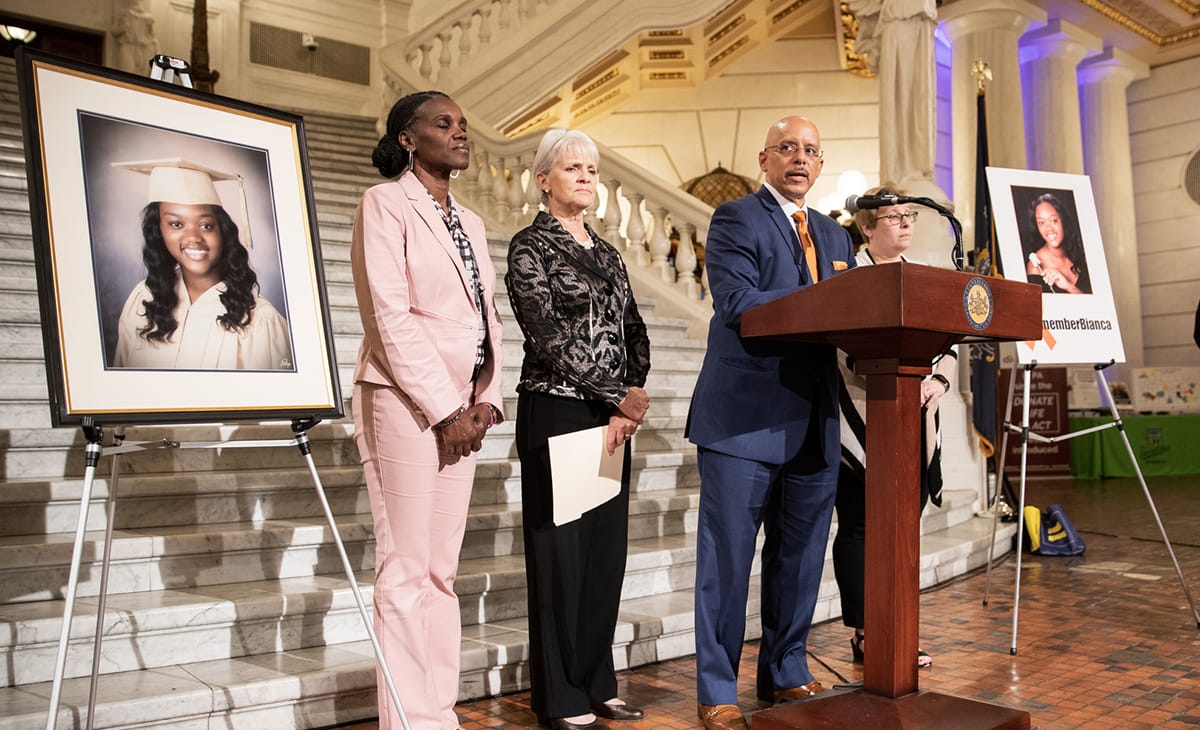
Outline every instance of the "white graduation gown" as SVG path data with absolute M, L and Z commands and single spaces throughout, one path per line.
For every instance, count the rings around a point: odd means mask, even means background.
M 142 303 L 152 297 L 144 281 L 135 287 L 127 299 L 118 323 L 118 341 L 113 365 L 117 367 L 147 369 L 224 369 L 269 370 L 294 368 L 288 322 L 269 301 L 257 296 L 249 324 L 240 332 L 226 330 L 216 319 L 226 312 L 219 298 L 226 287 L 220 282 L 205 292 L 194 302 L 190 302 L 185 284 L 180 273 L 175 284 L 179 302 L 173 313 L 179 326 L 167 342 L 157 343 L 144 338 L 137 332 L 148 324 Z

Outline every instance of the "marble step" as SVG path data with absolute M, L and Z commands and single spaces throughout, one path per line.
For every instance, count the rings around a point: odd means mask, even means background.
M 30 264 L 12 262 L 4 265 L 0 275 L 0 301 L 8 323 L 40 323 L 39 298 L 34 269 Z M 326 294 L 330 312 L 330 322 L 335 334 L 345 333 L 358 334 L 362 332 L 356 297 L 349 268 L 336 264 L 326 268 Z M 653 341 L 666 336 L 682 345 L 687 345 L 687 320 L 654 314 L 652 300 L 644 299 L 638 306 Z M 505 340 L 517 340 L 521 338 L 520 330 L 513 319 L 511 304 L 504 286 L 501 282 L 497 291 L 496 306 L 502 322 L 510 324 L 505 329 Z M 703 345 L 697 339 L 691 346 Z
M 261 474 L 263 469 L 290 470 L 302 465 L 292 448 L 219 448 L 225 442 L 289 439 L 291 434 L 287 423 L 217 427 L 203 424 L 128 427 L 126 440 L 150 442 L 169 441 L 215 443 L 215 447 L 145 451 L 121 457 L 124 478 L 140 475 L 162 476 L 176 474 L 193 479 L 205 474 L 229 474 L 244 470 Z M 15 484 L 32 484 L 39 480 L 83 477 L 85 441 L 80 430 L 72 427 L 48 428 L 50 414 L 43 385 L 9 384 L 3 391 L 8 400 L 0 400 L 0 419 L 21 419 L 25 424 L 0 428 L 0 437 L 6 444 L 6 457 L 0 468 L 0 477 L 22 480 Z M 650 449 L 654 443 L 648 437 L 658 431 L 678 430 L 689 409 L 691 391 L 651 387 L 648 421 L 643 433 L 635 437 L 635 447 L 647 460 L 660 461 L 662 457 Z M 315 461 L 321 469 L 359 464 L 352 438 L 350 391 L 345 392 L 347 416 L 337 421 L 322 424 L 310 431 Z M 513 421 L 501 424 L 485 442 L 480 455 L 482 463 L 515 459 L 515 449 L 512 443 Z M 516 396 L 509 387 L 503 402 L 504 411 L 510 415 L 516 413 Z M 96 473 L 102 478 L 109 473 L 111 459 L 103 455 Z M 0 481 L 0 500 L 7 493 Z
M 13 344 L 8 357 L 0 358 L 0 377 L 4 378 L 6 387 L 0 391 L 0 431 L 51 426 L 46 373 L 39 342 L 31 328 L 20 328 L 25 339 Z M 665 346 L 655 344 L 651 362 L 675 362 L 679 367 L 652 367 L 647 379 L 647 390 L 660 392 L 652 398 L 690 398 L 698 374 L 700 356 L 694 352 L 681 352 L 676 359 L 666 355 Z M 353 389 L 354 358 L 358 348 L 358 336 L 343 332 L 337 339 L 338 378 L 342 388 L 343 400 L 349 400 Z M 506 398 L 512 394 L 519 380 L 521 358 L 520 343 L 505 342 L 506 359 L 503 371 Z M 47 472 L 39 471 L 31 475 L 44 476 Z M 0 464 L 0 478 L 6 471 Z
M 334 125 L 310 123 L 306 125 L 306 141 L 311 157 L 323 150 L 337 150 L 360 154 L 364 163 L 369 166 L 372 152 L 380 137 L 373 125 L 355 125 L 338 123 Z
M 109 595 L 248 581 L 309 576 L 334 571 L 341 565 L 333 562 L 324 518 L 310 485 L 293 484 L 297 503 L 277 512 L 260 506 L 268 497 L 247 489 L 236 501 L 222 494 L 206 499 L 190 512 L 180 511 L 185 521 L 176 526 L 140 525 L 176 505 L 166 499 L 121 498 L 113 540 Z M 665 586 L 679 586 L 671 572 L 681 562 L 690 562 L 695 556 L 679 540 L 694 532 L 699 501 L 698 487 L 694 483 L 673 489 L 635 490 L 630 502 L 629 535 L 643 557 L 629 561 L 625 596 L 651 595 Z M 487 580 L 478 590 L 494 597 L 502 584 L 521 573 L 521 511 L 518 503 L 474 504 L 470 509 L 461 556 L 464 565 L 458 591 L 465 596 L 472 593 L 473 567 L 487 567 Z M 0 604 L 39 602 L 54 598 L 65 584 L 73 541 L 73 531 L 54 534 L 10 534 L 0 539 L 0 564 L 4 565 Z M 354 482 L 328 484 L 329 498 L 335 509 L 360 510 L 338 517 L 339 530 L 358 569 L 373 566 L 373 539 L 365 489 Z M 87 533 L 78 594 L 82 597 L 97 595 L 103 542 L 103 507 L 96 504 L 90 512 L 92 532 Z M 922 533 L 930 534 L 973 518 L 974 493 L 950 490 L 943 508 L 927 510 L 922 519 Z M 497 606 L 482 599 L 463 603 L 480 611 L 472 620 L 487 621 Z M 515 558 L 504 568 L 496 567 L 498 559 Z M 218 522 L 231 514 L 242 522 Z M 123 514 L 133 515 L 126 525 Z
M 374 660 L 368 642 L 361 638 L 330 646 L 286 648 L 271 653 L 190 661 L 175 655 L 166 666 L 101 674 L 97 695 L 96 727 L 211 727 L 191 722 L 215 722 L 226 728 L 256 721 L 263 727 L 309 727 L 374 717 Z M 694 624 L 691 589 L 683 588 L 645 597 L 623 599 L 614 638 L 614 664 L 618 670 L 694 653 Z M 522 617 L 465 626 L 460 653 L 460 700 L 527 689 L 526 667 L 527 625 Z M 922 538 L 920 572 L 922 589 L 944 582 L 984 565 L 992 525 L 989 519 L 975 518 Z M 359 620 L 344 579 L 330 577 L 289 583 L 295 588 L 307 586 L 321 620 L 308 622 L 307 631 L 325 634 L 335 626 L 365 636 Z M 44 723 L 50 687 L 48 679 L 0 689 L 0 730 L 34 727 Z M 814 619 L 818 623 L 838 618 L 841 610 L 830 563 L 826 561 Z M 273 598 L 278 615 L 256 617 L 265 622 L 265 643 L 283 644 L 301 626 L 286 620 L 286 600 Z M 86 705 L 87 679 L 81 676 L 64 682 L 62 716 L 77 717 Z M 94 628 L 94 613 L 81 616 L 80 676 L 91 667 L 86 639 Z M 757 579 L 752 578 L 746 638 L 757 638 L 761 630 L 757 614 Z M 233 613 L 240 622 L 242 618 L 218 592 L 206 604 L 214 615 Z M 217 644 L 224 650 L 245 644 L 246 635 L 237 636 L 231 623 Z M 1006 553 L 1016 526 L 1006 524 L 997 532 L 997 555 Z M 176 613 L 185 617 L 195 607 L 164 600 L 163 604 L 187 606 Z M 274 596 L 286 590 L 264 586 L 263 593 Z M 361 578 L 370 605 L 369 576 Z M 104 646 L 123 642 L 111 633 Z
M 659 358 L 652 357 L 652 367 L 647 379 L 648 387 L 685 389 L 690 390 L 694 385 L 704 356 L 694 349 L 673 351 L 668 358 L 663 345 L 658 345 L 659 336 L 665 342 L 678 333 L 677 327 L 661 332 L 655 325 L 651 325 L 649 334 L 653 346 L 657 346 L 661 354 Z M 47 376 L 39 335 L 37 340 L 12 344 L 22 346 L 15 349 L 5 349 L 0 358 L 0 379 L 7 383 L 44 383 Z M 518 333 L 509 332 L 518 328 L 509 319 L 502 347 L 504 359 L 503 370 L 504 382 L 514 386 L 519 381 L 523 354 L 523 342 Z M 339 383 L 352 386 L 354 369 L 361 337 L 348 333 L 339 333 L 335 340 L 336 359 L 339 365 Z M 0 301 L 4 300 L 3 290 L 0 290 Z M 31 335 L 29 331 L 22 331 L 22 335 Z
M 23 234 L 0 234 L 0 261 L 8 262 L 18 262 L 30 264 L 34 263 L 34 253 L 31 233 L 27 231 Z
M 30 334 L 40 337 L 40 330 L 26 328 L 40 323 L 39 296 L 32 274 L 32 266 L 11 263 L 11 266 L 23 267 L 30 273 L 30 277 L 0 275 L 0 296 L 8 299 L 9 306 L 4 309 L 5 317 L 0 327 L 15 327 L 9 334 L 28 341 Z M 643 298 L 639 303 L 639 310 L 655 347 L 668 346 L 701 352 L 706 346 L 704 342 L 687 336 L 687 320 L 657 314 L 653 298 Z M 347 270 L 345 279 L 326 277 L 326 290 L 330 313 L 330 323 L 335 335 L 345 334 L 361 336 L 362 328 L 353 287 Z M 501 283 L 495 296 L 496 310 L 504 326 L 504 341 L 519 342 L 523 339 L 520 328 L 515 321 L 507 291 Z M 353 347 L 358 348 L 355 340 Z
M 289 468 L 123 474 L 118 482 L 115 529 L 147 531 L 158 527 L 237 522 L 260 524 L 265 521 L 311 518 L 323 515 L 310 474 L 300 463 L 294 462 Z M 52 550 L 58 536 L 73 536 L 79 517 L 79 502 L 85 484 L 83 479 L 12 480 L 0 486 L 0 541 L 0 552 L 10 549 Z M 520 509 L 520 464 L 514 458 L 510 423 L 509 431 L 505 437 L 497 437 L 496 458 L 480 462 L 472 494 L 473 514 L 479 516 L 479 530 L 510 528 L 512 522 L 496 515 Z M 635 453 L 632 462 L 637 470 L 630 484 L 637 499 L 656 500 L 652 506 L 674 511 L 680 509 L 660 500 L 670 500 L 676 490 L 694 488 L 698 483 L 693 459 L 671 451 Z M 319 469 L 326 496 L 336 515 L 363 514 L 370 510 L 358 463 Z M 105 502 L 112 486 L 104 470 L 93 482 L 86 526 L 91 531 L 104 530 Z M 10 567 L 45 562 L 40 558 L 14 559 Z M 0 601 L 4 600 L 4 589 L 0 588 Z
M 377 175 L 377 171 L 371 164 L 371 155 L 379 138 L 373 134 L 371 139 L 353 133 L 339 134 L 335 131 L 306 130 L 307 150 L 312 161 L 329 159 L 331 155 L 346 156 L 358 159 L 362 165 Z M 322 165 L 322 170 L 328 169 Z
M 19 148 L 10 147 L 6 148 L 0 148 L 0 167 L 14 170 L 23 169 L 26 161 L 23 146 Z
M 12 211 L 0 211 L 0 235 L 18 235 L 31 236 L 31 224 L 30 215 L 26 207 L 26 210 Z M 4 156 L 0 153 L 0 157 Z
M 311 585 L 340 580 L 341 567 L 330 544 L 322 548 L 329 560 L 314 560 L 313 546 L 322 546 L 326 526 L 323 520 L 272 521 L 255 530 L 239 524 L 214 524 L 203 533 L 191 528 L 115 532 L 114 537 L 106 636 L 115 638 L 114 653 L 123 637 L 142 648 L 144 663 L 148 644 L 168 630 L 207 631 L 228 631 L 226 614 L 207 605 L 217 600 L 238 604 L 236 616 L 243 623 L 280 609 L 279 620 L 290 621 L 312 609 Z M 690 528 L 670 532 L 648 525 L 643 518 L 666 506 L 633 499 L 630 512 L 630 548 L 622 599 L 643 598 L 692 587 L 695 554 L 694 531 L 698 493 L 693 489 L 674 494 L 674 511 L 691 515 Z M 474 558 L 464 553 L 456 586 L 464 626 L 524 617 L 524 562 L 519 552 L 508 551 Z M 58 637 L 62 604 L 46 595 L 0 607 L 0 616 L 18 628 L 11 637 L 0 637 L 0 651 L 26 653 L 21 662 L 9 662 L 28 674 L 0 675 L 0 685 L 38 681 L 33 669 L 38 637 Z M 338 525 L 356 570 L 369 571 L 373 563 L 369 514 L 339 519 Z M 27 546 L 5 546 L 5 564 L 17 566 L 23 560 L 42 568 L 54 561 L 64 571 L 70 552 L 70 535 L 54 542 Z M 72 630 L 73 637 L 87 637 L 94 623 L 94 578 L 99 566 L 88 559 L 83 566 L 79 606 Z M 954 546 L 936 542 L 958 526 L 974 519 L 970 511 L 944 514 L 955 522 L 941 527 L 938 510 L 930 510 L 923 525 L 928 544 L 940 555 Z M 327 628 L 319 637 L 328 644 L 361 638 L 353 621 L 348 636 Z M 354 606 L 346 589 L 340 602 L 321 602 L 321 611 L 352 611 Z M 467 531 L 485 533 L 491 526 L 491 520 L 472 511 Z M 28 583 L 33 573 L 14 569 L 6 571 L 6 585 Z M 123 590 L 139 564 L 147 569 L 139 588 Z M 251 562 L 254 547 L 272 546 L 256 568 Z M 205 550 L 222 550 L 222 565 L 212 562 Z M 202 655 L 187 660 L 211 658 L 209 646 L 193 649 Z M 520 513 L 514 510 L 508 517 L 520 534 Z M 121 661 L 110 656 L 111 671 L 121 671 Z M 302 646 L 303 636 L 276 649 Z M 89 541 L 88 555 L 98 554 L 98 545 Z M 256 636 L 251 627 L 241 626 L 243 636 Z M 932 565 L 945 563 L 947 552 Z M 970 507 L 971 497 L 958 500 Z M 307 618 L 302 625 L 319 624 Z M 91 621 L 84 616 L 91 606 Z M 282 600 L 270 595 L 283 592 Z
M 314 170 L 312 176 L 315 189 L 331 185 L 335 186 L 348 185 L 355 186 L 360 195 L 369 187 L 386 181 L 374 167 L 369 164 L 370 155 L 372 150 L 368 147 L 364 154 L 364 169 L 357 171 L 344 170 L 333 167 L 323 167 L 318 170 Z
M 26 250 L 18 252 L 0 243 L 0 290 L 9 291 L 16 293 L 35 293 L 37 288 L 36 271 L 32 243 L 27 237 L 24 242 Z
M 82 476 L 83 443 L 78 429 L 66 427 L 51 430 L 47 389 L 44 381 L 33 380 L 28 382 L 9 382 L 0 392 L 0 438 L 6 438 L 6 458 L 0 465 L 0 478 L 42 478 L 66 475 Z M 209 426 L 170 425 L 141 427 L 143 436 L 129 436 L 130 440 L 218 441 L 231 439 L 286 438 L 291 436 L 286 424 L 278 423 L 268 428 L 255 424 L 229 425 L 222 430 Z M 648 387 L 651 418 L 686 416 L 693 387 L 690 383 L 682 388 L 658 387 L 653 369 Z M 315 442 L 320 439 L 350 439 L 351 398 L 353 387 L 348 375 L 343 374 L 341 379 L 345 418 L 332 424 L 324 423 L 310 434 Z M 516 412 L 516 362 L 506 376 L 504 392 L 504 411 L 512 417 Z M 233 455 L 246 450 L 236 450 L 222 460 L 209 460 L 214 468 L 239 468 L 250 458 Z M 148 463 L 144 452 L 135 458 L 140 469 L 163 470 L 140 464 L 163 464 L 164 453 L 154 454 Z M 321 434 L 335 425 L 344 432 L 337 436 Z M 319 449 L 314 452 L 319 464 L 324 458 L 325 450 Z M 192 457 L 187 464 L 203 464 Z M 101 463 L 102 474 L 107 467 Z
M 0 188 L 26 193 L 28 189 L 27 177 L 25 169 L 12 166 L 0 166 Z M 0 150 L 23 150 L 19 135 L 14 137 L 12 133 L 0 128 Z
M 105 672 L 112 672 L 353 641 L 365 638 L 356 606 L 331 544 L 324 548 L 337 564 L 323 565 L 318 573 L 289 573 L 280 565 L 278 575 L 246 567 L 231 547 L 224 555 L 231 563 L 227 581 L 193 582 L 187 574 L 187 556 L 181 552 L 171 564 L 160 565 L 163 580 L 140 591 L 121 593 L 110 589 L 105 617 Z M 0 615 L 14 630 L 0 641 L 0 651 L 10 659 L 0 669 L 0 686 L 49 680 L 61 625 L 63 605 L 59 599 L 0 605 Z M 456 586 L 464 626 L 525 616 L 524 560 L 519 554 L 464 559 Z M 624 598 L 633 598 L 661 592 L 663 586 L 690 584 L 690 557 L 695 551 L 686 535 L 632 540 Z M 90 672 L 89 638 L 94 630 L 97 605 L 94 594 L 80 593 L 70 636 L 80 652 L 69 657 L 68 676 Z M 356 529 L 370 529 L 368 517 L 338 524 L 361 583 L 370 589 L 373 551 L 353 536 Z M 135 548 L 124 535 L 114 537 L 111 579 L 118 579 Z M 242 538 L 216 524 L 209 534 L 231 544 Z M 322 525 L 294 522 L 295 540 L 303 540 L 302 531 L 318 532 Z M 199 540 L 200 536 L 164 533 L 163 542 Z M 312 557 L 296 550 L 296 561 Z M 99 571 L 89 563 L 88 572 Z M 214 568 L 202 559 L 198 564 Z
M 362 324 L 356 305 L 356 298 L 349 284 L 334 283 L 328 286 L 329 322 L 339 357 L 350 352 L 350 357 L 340 361 L 347 366 L 353 366 L 362 332 Z M 39 296 L 28 284 L 17 284 L 26 288 L 18 290 L 0 288 L 0 299 L 8 299 L 9 306 L 5 308 L 5 320 L 0 326 L 13 337 L 13 343 L 32 344 L 41 340 Z M 658 351 L 675 350 L 688 362 L 701 355 L 706 347 L 704 341 L 688 337 L 686 320 L 656 314 L 652 300 L 646 300 L 642 314 L 653 349 Z M 513 315 L 508 297 L 501 289 L 496 298 L 496 310 L 503 324 L 503 343 L 520 348 L 524 336 Z M 506 348 L 505 355 L 507 364 L 520 363 L 519 351 L 512 357 Z M 669 358 L 655 358 L 652 351 L 652 369 L 659 366 L 658 359 L 664 365 L 673 360 Z M 23 359 L 20 355 L 5 353 L 15 359 Z
M 371 163 L 371 156 L 372 150 L 378 138 L 371 142 L 369 147 L 364 148 L 357 146 L 333 146 L 324 144 L 318 139 L 309 149 L 309 155 L 313 166 L 328 171 L 353 174 L 362 173 L 366 179 L 372 178 L 379 182 L 385 181 Z
M 5 215 L 23 212 L 27 215 L 30 210 L 29 203 L 29 199 L 25 189 L 16 189 L 6 186 L 0 186 L 0 210 Z
M 318 111 L 303 109 L 289 109 L 294 113 L 304 117 L 307 128 L 326 129 L 333 127 L 343 127 L 363 135 L 377 135 L 375 117 L 355 115 L 347 115 L 330 112 Z

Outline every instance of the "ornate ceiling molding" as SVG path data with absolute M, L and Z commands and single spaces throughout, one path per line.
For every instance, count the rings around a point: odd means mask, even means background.
M 1186 25 L 1175 21 L 1157 10 L 1149 3 L 1138 0 L 1079 0 L 1080 3 L 1135 33 L 1162 47 L 1200 37 L 1200 5 L 1189 0 L 1170 0 L 1171 4 L 1183 11 L 1196 22 Z

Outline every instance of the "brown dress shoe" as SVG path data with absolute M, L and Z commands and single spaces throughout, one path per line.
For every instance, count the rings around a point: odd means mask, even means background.
M 819 681 L 815 679 L 807 684 L 784 690 L 776 690 L 774 696 L 776 702 L 782 702 L 805 699 L 816 695 L 826 690 Z
M 706 730 L 748 730 L 748 726 L 738 705 L 730 704 L 708 705 L 698 704 L 698 716 Z

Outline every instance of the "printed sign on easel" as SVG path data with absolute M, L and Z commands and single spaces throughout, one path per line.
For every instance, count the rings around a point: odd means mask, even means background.
M 1043 289 L 1043 338 L 1036 342 L 1021 343 L 1016 347 L 1020 363 L 1058 364 L 1124 362 L 1125 358 L 1091 185 L 1088 176 L 988 167 L 987 172 L 1001 261 L 1006 278 L 1040 284 Z
M 1067 433 L 1069 427 L 1067 401 L 1067 369 L 1063 367 L 1039 367 L 1031 372 L 1030 393 L 1030 430 L 1045 436 L 1058 436 Z M 1030 477 L 1071 476 L 1070 450 L 1069 441 L 1057 441 L 1050 443 L 1039 442 L 1028 447 L 1027 468 Z M 1005 473 L 1012 478 L 1020 475 L 1021 439 L 1007 439 L 1008 452 L 1005 461 Z M 1021 423 L 1023 407 L 1023 391 L 1018 390 L 1014 395 L 1007 420 L 1012 423 Z M 1009 379 L 1018 371 L 1014 368 L 1002 368 L 1000 392 L 1007 392 Z

